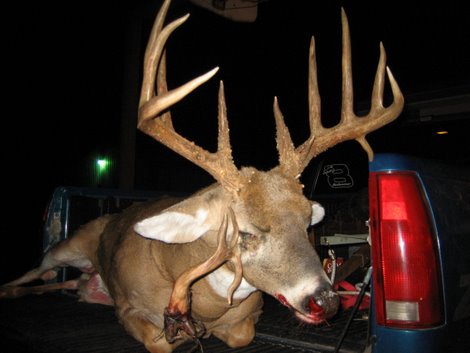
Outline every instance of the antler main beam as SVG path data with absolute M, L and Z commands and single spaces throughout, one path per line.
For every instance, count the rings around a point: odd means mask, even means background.
M 342 39 L 342 105 L 340 122 L 332 128 L 325 128 L 321 122 L 321 104 L 317 80 L 317 71 L 315 55 L 315 44 L 313 36 L 310 44 L 309 55 L 309 70 L 308 89 L 310 132 L 309 138 L 296 149 L 293 144 L 279 107 L 277 98 L 274 99 L 274 112 L 276 123 L 280 168 L 286 173 L 298 178 L 312 158 L 333 146 L 347 140 L 357 140 L 368 154 L 369 161 L 373 159 L 373 151 L 366 139 L 367 134 L 380 128 L 397 118 L 400 114 L 404 105 L 404 98 L 397 83 L 390 70 L 386 65 L 386 55 L 382 43 L 380 43 L 380 56 L 372 92 L 370 113 L 363 117 L 359 117 L 354 114 L 353 107 L 353 88 L 351 62 L 351 50 L 349 28 L 347 17 L 343 8 L 341 14 L 343 32 Z M 386 70 L 393 96 L 393 103 L 385 108 L 383 104 L 384 80 Z
M 174 30 L 184 23 L 189 18 L 188 14 L 172 22 L 164 27 L 163 25 L 171 0 L 166 0 L 163 5 L 155 21 L 148 43 L 144 58 L 143 81 L 139 106 L 138 128 L 155 139 L 208 172 L 225 187 L 234 192 L 238 191 L 243 183 L 243 179 L 233 161 L 230 141 L 223 85 L 221 81 L 218 98 L 219 111 L 218 116 L 219 131 L 217 152 L 213 153 L 207 151 L 180 135 L 174 130 L 169 109 L 173 105 L 214 76 L 218 69 L 217 67 L 177 88 L 169 91 L 167 87 L 166 76 L 166 61 L 164 48 L 167 40 Z

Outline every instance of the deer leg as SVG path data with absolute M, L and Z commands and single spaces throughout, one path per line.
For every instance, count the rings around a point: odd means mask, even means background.
M 213 331 L 214 336 L 225 342 L 229 347 L 233 348 L 237 348 L 245 346 L 252 342 L 254 338 L 255 334 L 255 325 L 256 319 L 250 317 L 231 325 L 224 325 L 218 328 Z
M 215 323 L 214 327 L 207 329 L 215 336 L 226 343 L 229 347 L 236 348 L 246 346 L 253 341 L 255 334 L 255 326 L 262 311 L 263 302 L 261 292 L 256 292 L 251 295 L 237 307 L 230 310 Z M 245 319 L 240 320 L 240 316 Z
M 57 271 L 54 269 L 59 266 L 60 262 L 55 257 L 53 251 L 46 253 L 39 267 L 33 269 L 27 272 L 23 275 L 16 279 L 1 286 L 0 288 L 7 287 L 17 287 L 23 284 L 29 283 L 36 280 L 45 280 L 43 281 L 54 279 L 57 275 Z
M 136 339 L 144 344 L 147 350 L 152 353 L 170 353 L 179 345 L 185 341 L 183 340 L 179 340 L 174 343 L 169 343 L 165 338 L 163 330 L 147 319 L 136 310 L 130 308 L 119 313 L 120 320 L 127 331 L 129 333 Z
M 168 306 L 165 310 L 164 315 L 164 326 L 165 336 L 168 342 L 172 343 L 180 337 L 180 332 L 190 337 L 197 342 L 199 338 L 203 336 L 205 332 L 204 325 L 191 317 L 190 309 L 191 305 L 190 298 L 190 287 L 195 280 L 204 276 L 219 267 L 224 263 L 229 260 L 236 257 L 233 249 L 238 238 L 238 228 L 233 211 L 230 207 L 218 230 L 218 246 L 215 252 L 210 258 L 196 266 L 187 270 L 178 277 L 173 288 Z M 233 235 L 229 241 L 230 245 L 227 242 L 228 217 L 233 222 Z M 241 273 L 235 282 L 237 287 L 239 285 L 241 278 Z
M 94 254 L 99 240 L 99 236 L 108 222 L 111 216 L 102 216 L 82 226 L 73 236 L 58 243 L 45 254 L 39 266 L 33 269 L 16 279 L 0 286 L 0 298 L 9 298 L 21 296 L 28 294 L 38 294 L 59 289 L 77 289 L 78 280 L 68 281 L 61 284 L 49 284 L 41 286 L 31 287 L 27 289 L 19 286 L 37 280 L 41 280 L 45 281 L 53 279 L 57 276 L 57 272 L 56 268 L 70 266 L 75 267 L 86 273 L 94 273 L 94 267 L 91 258 Z
M 57 275 L 56 267 L 63 267 L 68 265 L 67 262 L 68 255 L 67 248 L 68 243 L 59 243 L 57 247 L 50 250 L 44 257 L 39 267 L 29 271 L 22 276 L 10 282 L 0 286 L 0 298 L 15 298 L 30 294 L 41 294 L 45 292 L 49 292 L 62 289 L 78 289 L 78 280 L 73 280 L 60 283 L 55 283 L 36 286 L 22 287 L 23 284 L 26 284 L 36 280 L 45 280 L 43 281 L 54 279 Z M 81 262 L 88 263 L 84 257 Z M 75 262 L 78 258 L 74 258 Z
M 15 298 L 24 296 L 30 294 L 41 294 L 48 292 L 64 289 L 74 290 L 78 289 L 78 279 L 66 281 L 61 283 L 54 283 L 34 286 L 24 287 L 22 285 L 32 282 L 36 280 L 41 280 L 45 281 L 54 279 L 57 275 L 57 270 L 55 268 L 65 266 L 61 258 L 63 256 L 60 252 L 61 245 L 58 249 L 53 249 L 45 255 L 39 267 L 33 269 L 16 279 L 1 286 L 0 287 L 0 298 Z
M 31 294 L 39 295 L 48 292 L 65 289 L 72 290 L 76 290 L 78 286 L 78 280 L 70 280 L 65 282 L 42 285 L 28 287 L 16 286 L 4 286 L 0 287 L 0 299 L 12 298 L 16 298 Z
M 69 243 L 65 241 L 60 243 L 55 247 L 46 253 L 39 267 L 33 269 L 16 279 L 1 286 L 0 287 L 0 298 L 15 298 L 30 294 L 41 294 L 48 292 L 65 289 L 74 290 L 78 290 L 79 281 L 78 279 L 66 281 L 61 283 L 54 283 L 35 286 L 23 287 L 21 286 L 36 280 L 41 280 L 45 281 L 54 279 L 57 275 L 57 270 L 55 268 L 67 266 L 67 259 L 73 257 L 69 255 L 68 247 Z
M 56 249 L 54 248 L 45 255 L 39 267 L 33 269 L 16 279 L 1 286 L 0 287 L 0 298 L 14 298 L 23 296 L 29 294 L 40 294 L 60 289 L 77 289 L 77 281 L 75 280 L 62 283 L 55 283 L 51 284 L 27 287 L 21 287 L 21 285 L 29 283 L 36 280 L 41 280 L 45 281 L 53 279 L 57 276 L 57 272 L 56 268 L 64 265 L 58 255 L 60 249 Z
M 91 303 L 114 306 L 114 302 L 109 293 L 108 290 L 101 277 L 97 272 L 91 274 L 83 273 L 78 281 L 77 288 L 80 299 L 79 300 L 84 302 Z

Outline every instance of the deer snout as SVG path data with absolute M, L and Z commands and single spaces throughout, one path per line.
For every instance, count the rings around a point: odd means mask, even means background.
M 291 305 L 287 297 L 280 293 L 274 293 L 274 295 L 280 302 L 282 304 L 291 309 L 297 318 L 306 323 L 315 325 L 320 324 L 335 315 L 339 307 L 340 300 L 338 294 L 334 292 L 330 285 L 321 286 L 312 294 L 307 295 L 297 302 L 297 305 Z
M 330 318 L 335 315 L 339 307 L 340 300 L 338 294 L 332 290 L 330 286 L 317 289 L 313 295 L 308 297 L 304 301 L 304 308 L 313 316 L 317 316 L 326 319 Z

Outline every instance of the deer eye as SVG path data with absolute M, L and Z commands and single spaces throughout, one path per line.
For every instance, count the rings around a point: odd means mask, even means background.
M 241 240 L 239 245 L 240 247 L 243 251 L 247 251 L 251 253 L 256 253 L 263 242 L 264 244 L 266 237 L 263 235 L 259 235 L 247 232 L 242 232 L 241 230 L 240 235 L 240 240 Z
M 239 234 L 243 241 L 257 240 L 257 236 L 254 234 L 247 232 L 240 231 Z

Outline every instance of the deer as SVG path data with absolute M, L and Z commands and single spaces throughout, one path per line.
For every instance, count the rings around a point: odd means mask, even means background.
M 365 136 L 395 120 L 404 108 L 404 97 L 386 62 L 385 50 L 381 42 L 379 60 L 372 92 L 370 113 L 359 118 L 353 111 L 353 94 L 350 34 L 345 10 L 341 8 L 342 36 L 342 96 L 341 119 L 336 126 L 325 128 L 321 121 L 321 104 L 318 86 L 314 36 L 310 42 L 309 52 L 308 95 L 310 135 L 300 146 L 294 147 L 276 96 L 273 103 L 279 164 L 266 172 L 249 166 L 238 168 L 233 162 L 223 84 L 220 80 L 218 95 L 218 141 L 215 153 L 205 150 L 176 132 L 173 126 L 170 108 L 217 74 L 217 67 L 169 91 L 166 76 L 166 43 L 171 34 L 188 19 L 188 14 L 165 25 L 165 19 L 172 0 L 165 0 L 157 14 L 144 56 L 142 85 L 138 111 L 138 129 L 206 171 L 215 179 L 214 183 L 181 200 L 169 198 L 134 205 L 117 214 L 107 214 L 82 225 L 73 236 L 59 242 L 46 252 L 40 265 L 18 278 L 0 287 L 0 299 L 12 298 L 62 289 L 76 290 L 82 301 L 114 306 L 117 317 L 128 333 L 153 353 L 169 353 L 188 340 L 196 341 L 213 335 L 233 348 L 246 346 L 254 339 L 256 324 L 262 314 L 263 293 L 272 296 L 289 309 L 300 322 L 315 325 L 323 324 L 338 312 L 339 298 L 323 268 L 318 255 L 308 239 L 307 229 L 322 220 L 325 212 L 322 206 L 304 195 L 300 175 L 314 157 L 339 143 L 349 140 L 357 140 L 372 161 L 373 151 Z M 49 280 L 57 277 L 57 268 L 75 266 L 83 273 L 79 279 L 34 286 L 22 286 L 34 280 Z M 383 104 L 386 71 L 394 100 L 387 107 Z

